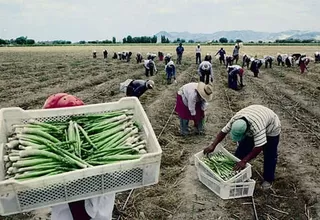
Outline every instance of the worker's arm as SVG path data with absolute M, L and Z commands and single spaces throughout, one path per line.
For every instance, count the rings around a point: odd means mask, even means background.
M 227 134 L 228 133 L 224 133 L 223 131 L 220 131 L 216 137 L 215 139 L 210 146 L 204 149 L 203 153 L 206 154 L 207 154 L 214 151 L 217 145 L 224 139 Z
M 210 72 L 210 79 L 212 83 L 213 81 L 213 69 L 211 65 Z
M 234 170 L 241 170 L 245 168 L 247 163 L 251 161 L 253 159 L 257 157 L 261 152 L 263 148 L 263 146 L 259 147 L 254 147 L 252 151 L 244 158 L 235 165 Z

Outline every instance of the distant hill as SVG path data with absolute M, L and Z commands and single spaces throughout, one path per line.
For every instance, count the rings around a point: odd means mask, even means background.
M 209 34 L 198 33 L 180 32 L 171 32 L 161 31 L 156 34 L 156 36 L 164 36 L 171 41 L 175 40 L 178 38 L 185 39 L 186 41 L 193 40 L 197 42 L 206 42 L 214 40 L 218 40 L 223 37 L 227 38 L 229 40 L 233 40 L 240 39 L 245 42 L 253 41 L 255 42 L 262 41 L 266 42 L 271 41 L 288 39 L 290 38 L 304 40 L 311 39 L 320 40 L 320 32 L 310 31 L 306 31 L 292 30 L 281 32 L 274 33 L 266 32 L 258 32 L 250 30 L 236 30 L 232 31 L 222 31 L 216 32 Z

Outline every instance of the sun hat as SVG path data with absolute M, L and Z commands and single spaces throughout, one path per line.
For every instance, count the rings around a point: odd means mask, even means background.
M 202 99 L 203 99 L 207 102 L 211 101 L 213 97 L 213 90 L 212 86 L 208 85 L 204 84 L 206 83 L 200 82 L 199 82 L 196 90 L 197 90 Z
M 240 141 L 244 138 L 246 130 L 247 130 L 247 123 L 242 119 L 238 119 L 232 123 L 231 130 L 230 134 L 233 141 Z
M 155 84 L 153 80 L 148 80 L 146 83 L 147 86 L 153 89 L 153 88 Z

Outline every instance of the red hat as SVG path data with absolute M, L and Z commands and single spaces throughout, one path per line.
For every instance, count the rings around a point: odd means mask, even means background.
M 243 75 L 244 71 L 243 68 L 241 68 L 239 69 L 240 75 Z
M 49 97 L 47 99 L 43 107 L 43 109 L 56 108 L 71 107 L 75 106 L 79 106 L 84 105 L 83 101 L 76 97 L 77 96 L 70 95 L 66 93 L 59 93 L 52 95 Z

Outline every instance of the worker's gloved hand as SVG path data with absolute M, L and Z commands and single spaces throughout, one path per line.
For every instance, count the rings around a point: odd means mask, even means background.
M 233 169 L 233 170 L 238 171 L 240 171 L 246 167 L 246 161 L 240 160 L 242 161 L 237 162 L 234 168 Z
M 177 84 L 177 80 L 174 80 L 174 83 Z
M 214 150 L 213 146 L 210 145 L 209 147 L 205 148 L 203 152 L 204 154 L 208 154 L 214 151 Z

